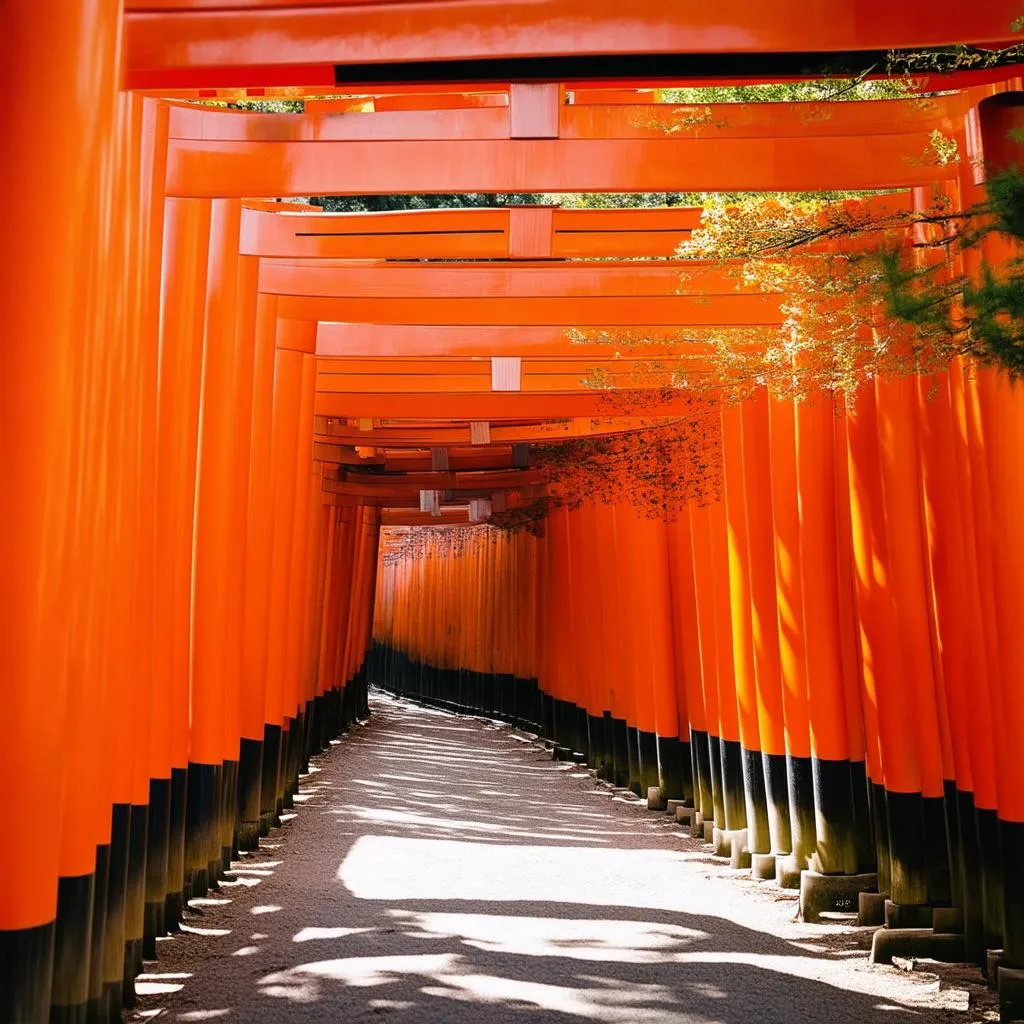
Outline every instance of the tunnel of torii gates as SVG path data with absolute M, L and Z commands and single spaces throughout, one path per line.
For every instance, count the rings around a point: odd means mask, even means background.
M 668 131 L 681 108 L 655 102 L 649 86 L 797 78 L 796 58 L 1007 39 L 1016 3 L 768 2 L 730 5 L 564 0 L 402 4 L 98 3 L 17 0 L 4 6 L 4 330 L 0 778 L 14 834 L 0 845 L 0 1021 L 117 1020 L 157 936 L 177 927 L 184 903 L 214 886 L 237 849 L 254 849 L 294 796 L 305 760 L 367 711 L 368 680 L 416 699 L 503 717 L 549 738 L 557 755 L 585 761 L 615 783 L 667 800 L 732 863 L 800 890 L 804 917 L 851 907 L 880 927 L 873 951 L 880 960 L 907 947 L 981 964 L 1000 989 L 1005 1020 L 1024 1015 L 1024 636 L 1018 613 L 1024 605 L 1024 399 L 1005 377 L 957 362 L 941 375 L 872 381 L 849 408 L 825 393 L 800 403 L 760 394 L 714 411 L 724 459 L 721 497 L 662 523 L 626 505 L 585 502 L 553 512 L 540 535 L 488 528 L 487 517 L 550 491 L 529 445 L 638 428 L 580 382 L 594 366 L 625 376 L 632 354 L 567 341 L 567 328 L 640 329 L 699 374 L 710 365 L 710 347 L 675 340 L 684 329 L 779 325 L 783 296 L 745 291 L 719 269 L 671 259 L 700 219 L 696 209 L 577 210 L 540 207 L 333 215 L 277 198 L 366 193 L 882 189 L 910 209 L 937 188 L 963 209 L 980 196 L 987 168 L 1017 159 L 1009 130 L 1024 123 L 1021 82 L 1012 72 L 965 72 L 920 83 L 937 97 L 865 102 L 709 106 L 704 130 Z M 260 114 L 193 103 L 242 96 L 309 99 L 302 114 Z M 920 158 L 935 130 L 957 141 L 962 160 L 945 165 Z M 648 422 L 687 414 L 684 395 L 644 407 Z

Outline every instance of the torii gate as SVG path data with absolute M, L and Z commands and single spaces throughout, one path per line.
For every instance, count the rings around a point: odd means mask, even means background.
M 297 777 L 305 727 L 343 690 L 351 713 L 367 640 L 378 522 L 375 510 L 320 509 L 321 474 L 312 470 L 316 328 L 296 332 L 259 297 L 256 257 L 237 257 L 242 212 L 225 199 L 337 191 L 339 158 L 352 162 L 347 191 L 906 187 L 956 179 L 969 196 L 971 172 L 922 160 L 931 130 L 898 102 L 824 140 L 810 125 L 779 141 L 751 126 L 679 139 L 629 119 L 665 111 L 571 112 L 534 60 L 578 57 L 577 74 L 607 74 L 602 54 L 648 74 L 668 52 L 668 74 L 707 67 L 705 53 L 738 76 L 771 51 L 832 53 L 1006 38 L 1017 11 L 1001 0 L 977 11 L 960 3 L 830 5 L 812 17 L 789 0 L 732 12 L 579 6 L 578 0 L 419 5 L 424 21 L 414 26 L 403 6 L 149 4 L 127 14 L 126 57 L 130 87 L 331 86 L 339 80 L 401 77 L 396 62 L 410 60 L 422 79 L 451 77 L 454 61 L 507 60 L 537 84 L 511 88 L 508 112 L 455 110 L 449 127 L 480 113 L 481 138 L 437 138 L 445 118 L 406 113 L 411 138 L 313 140 L 307 133 L 343 123 L 335 114 L 286 118 L 174 110 L 120 92 L 121 12 L 113 5 L 76 20 L 49 0 L 5 7 L 5 95 L 34 101 L 12 105 L 5 193 L 64 197 L 65 204 L 18 203 L 7 212 L 6 324 L 13 358 L 3 377 L 5 467 L 13 500 L 0 508 L 5 574 L 3 617 L 0 781 L 13 795 L 31 772 L 33 800 L 23 810 L 24 843 L 3 846 L 0 1005 L 14 1020 L 47 1020 L 52 996 L 58 1013 L 114 1009 L 166 907 L 174 916 L 185 882 L 200 893 L 232 840 L 236 816 L 219 802 L 237 774 L 247 840 L 271 819 Z M 998 759 L 978 815 L 1015 864 L 1024 831 L 1024 788 L 1007 768 L 1007 741 L 1024 723 L 1019 680 L 1024 659 L 1017 622 L 1024 557 L 1012 514 L 1020 506 L 1019 401 L 995 383 L 952 381 L 950 419 L 962 433 L 932 449 L 932 467 L 957 463 L 959 488 L 938 505 L 964 514 L 942 527 L 981 557 L 961 575 L 930 563 L 944 614 L 962 610 L 973 652 L 989 659 L 978 689 L 1000 704 L 995 729 L 952 715 L 953 734 L 984 770 L 986 749 Z M 751 698 L 742 594 L 745 562 L 720 546 L 746 505 L 732 494 L 717 519 L 695 517 L 708 543 L 691 547 L 694 613 L 668 623 L 669 601 L 627 603 L 645 587 L 664 599 L 667 575 L 641 580 L 642 553 L 665 539 L 630 525 L 622 533 L 630 586 L 619 601 L 606 541 L 616 526 L 600 513 L 558 517 L 545 548 L 541 611 L 557 639 L 541 662 L 526 661 L 527 641 L 504 667 L 541 676 L 560 709 L 599 709 L 598 692 L 574 691 L 571 653 L 593 630 L 593 614 L 619 616 L 635 640 L 615 665 L 635 680 L 651 650 L 665 679 L 668 631 L 730 622 L 736 598 L 738 647 L 717 630 L 715 671 L 736 662 L 736 693 Z M 836 505 L 834 460 L 820 409 L 793 413 L 795 442 L 780 441 L 774 461 L 802 491 L 776 510 L 775 521 L 802 545 L 802 608 L 813 679 L 809 757 L 820 773 L 816 805 L 842 871 L 849 867 L 850 824 L 835 796 L 856 746 L 836 728 L 847 680 L 832 576 L 843 570 L 828 514 Z M 862 524 L 882 519 L 895 538 L 920 490 L 906 446 L 877 463 L 877 429 L 851 421 L 847 463 L 865 475 L 850 491 Z M 912 609 L 915 694 L 925 699 L 919 561 L 863 530 L 854 545 L 860 611 L 879 629 L 894 608 L 882 571 L 891 560 L 902 607 Z M 1005 872 L 1005 1004 L 1012 1010 L 1024 951 L 1022 875 Z M 670 687 L 658 683 L 655 706 L 612 707 L 648 763 L 651 737 L 671 740 Z M 757 746 L 740 721 L 736 740 L 725 704 L 714 705 L 730 775 L 714 820 L 733 823 L 741 793 L 734 770 Z M 911 756 L 894 768 L 888 754 L 870 775 L 912 822 L 924 793 Z M 975 93 L 966 109 L 946 107 L 969 158 L 982 156 Z M 184 302 L 164 309 L 165 360 L 157 360 L 161 249 Z M 907 908 L 920 909 L 921 864 L 911 856 L 892 875 Z M 907 393 L 897 388 L 878 394 L 879 423 L 905 425 Z M 882 753 L 898 748 L 907 707 L 879 710 Z M 569 543 L 593 554 L 575 614 Z M 514 407 L 507 393 L 465 411 L 473 419 Z M 487 63 L 458 69 L 462 77 L 514 77 Z M 494 27 L 492 53 L 473 52 L 482 23 Z M 914 834 L 892 834 L 894 854 L 914 853 Z M 936 745 L 920 718 L 931 787 Z M 752 490 L 741 429 L 741 472 L 725 473 Z M 189 595 L 195 583 L 197 636 L 188 639 Z M 882 131 L 883 110 L 903 120 L 899 134 Z M 245 125 L 255 137 L 204 139 Z M 678 538 L 678 578 L 685 585 L 685 539 Z M 163 147 L 170 120 L 190 125 Z M 956 763 L 957 797 L 973 792 Z M 102 909 L 92 914 L 104 856 Z M 707 571 L 729 565 L 729 587 Z

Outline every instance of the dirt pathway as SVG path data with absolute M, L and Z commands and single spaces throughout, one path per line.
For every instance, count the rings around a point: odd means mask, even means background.
M 724 1024 L 929 1024 L 982 1021 L 993 1005 L 983 989 L 960 983 L 970 972 L 940 969 L 941 975 L 869 967 L 857 929 L 796 923 L 794 896 L 730 870 L 667 820 L 597 782 L 577 767 L 554 762 L 536 744 L 500 725 L 431 711 L 377 694 L 370 725 L 356 728 L 313 766 L 291 820 L 254 855 L 242 859 L 219 894 L 195 903 L 183 933 L 159 941 L 159 959 L 139 981 L 140 1003 L 133 1020 L 222 1021 L 240 1024 L 386 1020 L 398 1024 L 596 1021 L 644 1024 L 715 1021 Z

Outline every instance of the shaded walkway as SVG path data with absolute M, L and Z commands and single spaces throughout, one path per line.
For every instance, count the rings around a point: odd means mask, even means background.
M 292 819 L 254 855 L 239 863 L 220 893 L 195 903 L 184 933 L 159 941 L 159 959 L 137 983 L 142 998 L 134 1019 L 259 1022 L 392 1020 L 398 1022 L 601 1021 L 645 1024 L 702 1021 L 736 1024 L 815 1021 L 900 1024 L 980 1020 L 980 1006 L 967 1011 L 967 987 L 935 983 L 933 976 L 868 966 L 855 929 L 794 923 L 795 899 L 768 884 L 732 874 L 661 815 L 654 815 L 501 726 L 440 713 L 376 695 L 371 725 L 357 728 L 314 766 Z

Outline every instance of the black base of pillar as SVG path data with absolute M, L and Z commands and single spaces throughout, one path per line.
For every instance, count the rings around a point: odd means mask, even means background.
M 977 830 L 983 885 L 984 937 L 986 949 L 1002 949 L 1004 930 L 1004 888 L 1003 869 L 1004 863 L 1000 847 L 1000 829 L 996 811 L 989 809 L 976 809 Z
M 184 875 L 185 828 L 187 796 L 187 768 L 173 768 L 171 774 L 170 819 L 170 829 L 168 850 L 167 895 L 165 902 L 165 928 L 176 932 L 183 903 Z
M 637 730 L 637 740 L 639 764 L 639 772 L 640 796 L 646 799 L 649 788 L 660 786 L 660 776 L 658 754 L 658 738 L 656 733 Z
M 44 1022 L 47 1018 L 50 1002 L 56 924 L 52 922 L 38 927 L 10 930 L 0 930 L 0 1020 L 7 1022 Z
M 51 1005 L 49 1017 L 49 1024 L 87 1024 L 88 1001 L 77 1005 L 61 1005 L 55 1004 Z
M 640 765 L 638 735 L 636 728 L 627 722 L 626 737 L 626 750 L 628 766 L 628 788 L 639 796 L 642 791 L 642 785 L 640 771 Z
M 886 794 L 883 786 L 878 783 L 872 782 L 869 789 L 869 796 L 873 821 L 876 856 L 878 887 L 879 893 L 888 896 L 891 891 L 891 861 L 889 843 Z
M 772 850 L 765 779 L 761 751 L 751 750 L 741 746 L 744 787 L 746 799 L 746 818 L 748 833 L 747 845 L 751 854 L 768 854 Z
M 725 815 L 725 825 L 721 825 L 716 818 L 716 826 L 731 831 L 741 829 L 747 826 L 746 813 L 746 800 L 743 776 L 743 757 L 740 742 L 719 739 L 719 753 L 721 760 L 723 800 Z
M 761 764 L 765 786 L 765 795 L 771 851 L 778 855 L 785 855 L 792 852 L 792 843 L 787 770 L 785 754 L 761 753 Z
M 790 812 L 792 853 L 801 865 L 813 855 L 817 843 L 814 792 L 813 768 L 809 757 L 786 756 Z
M 163 908 L 167 890 L 170 832 L 171 802 L 171 779 L 150 779 L 147 846 L 146 857 L 145 905 L 143 923 L 143 954 L 146 959 L 156 959 L 156 937 L 165 933 L 163 922 Z
M 131 821 L 131 806 L 127 804 L 115 804 L 112 809 L 109 882 L 105 918 L 105 928 L 102 944 L 94 949 L 102 949 L 103 969 L 103 986 L 111 1001 L 112 1012 L 120 1013 L 123 1003 L 122 985 L 123 987 L 127 886 L 128 877 Z M 116 1004 L 113 993 L 116 988 Z
M 683 774 L 684 770 L 684 749 L 687 745 L 677 737 L 658 736 L 656 741 L 659 772 L 659 785 L 665 799 L 683 799 L 685 796 Z M 688 750 L 686 760 L 689 761 Z
M 957 790 L 955 796 L 960 875 L 961 879 L 959 904 L 963 912 L 965 956 L 971 961 L 980 965 L 985 960 L 983 897 L 982 879 L 973 794 Z
M 217 765 L 190 762 L 188 766 L 185 835 L 185 857 L 186 899 L 202 898 L 207 895 L 212 880 L 209 874 L 211 850 L 215 844 L 219 847 L 217 828 L 219 807 L 219 796 L 217 788 Z
M 122 981 L 104 983 L 104 1000 L 106 1004 L 109 1024 L 121 1024 L 124 1010 Z
M 690 742 L 694 772 L 694 803 L 704 819 L 710 821 L 714 820 L 714 806 L 709 741 L 707 732 L 700 730 L 691 730 Z
M 629 783 L 629 759 L 628 755 L 629 743 L 628 735 L 630 730 L 624 718 L 613 718 L 611 720 L 611 727 L 613 747 L 613 776 L 611 780 L 615 786 L 623 787 Z
M 263 752 L 263 741 L 243 738 L 240 743 L 240 753 L 238 765 L 238 846 L 240 850 L 252 851 L 258 848 Z
M 134 979 L 141 971 L 143 959 L 142 954 L 142 939 L 136 939 L 126 940 L 123 963 L 122 986 L 122 1002 L 125 1009 L 134 1009 L 136 1005 L 136 996 L 134 984 Z
M 66 1019 L 73 1019 L 76 1013 L 83 1013 L 89 996 L 89 966 L 95 895 L 95 876 L 91 873 L 87 875 L 60 878 L 58 882 L 57 914 L 54 933 L 53 979 L 51 993 L 52 1005 L 68 1015 Z
M 928 857 L 924 821 L 923 799 L 920 793 L 899 793 L 886 790 L 887 826 L 889 841 L 890 883 L 889 895 L 893 903 L 902 906 L 922 906 L 929 904 L 928 875 Z
M 869 803 L 869 790 L 865 762 L 861 761 L 850 761 L 850 770 L 855 828 L 854 833 L 859 873 L 871 873 L 876 871 L 877 865 L 873 815 Z
M 86 1012 L 85 1016 L 86 1024 L 108 1024 L 110 1017 L 110 1011 L 105 993 L 95 998 L 90 998 L 86 1006 Z
M 850 769 L 850 762 L 845 759 L 827 759 L 812 757 L 812 768 L 814 784 L 817 840 L 815 869 L 825 874 L 856 874 L 858 864 L 856 830 Z
M 184 891 L 176 891 L 167 893 L 164 906 L 164 922 L 168 933 L 175 933 L 179 932 L 185 904 Z
M 927 848 L 929 902 L 934 906 L 949 906 L 952 900 L 949 836 L 947 826 L 947 813 L 945 797 L 930 797 L 921 799 Z
M 1004 868 L 1003 887 L 1004 926 L 1003 930 L 1004 966 L 1016 969 L 1024 969 L 1024 823 L 1004 820 L 999 820 L 999 830 Z
M 718 736 L 708 733 L 708 742 L 709 765 L 712 791 L 712 815 L 710 819 L 705 816 L 705 824 L 710 820 L 718 828 L 726 828 L 726 816 L 721 752 L 722 742 Z
M 130 828 L 129 870 L 127 886 L 125 934 L 126 944 L 130 942 L 133 955 L 131 979 L 142 970 L 148 851 L 149 813 L 148 805 L 132 805 Z
M 110 871 L 110 844 L 104 844 L 97 847 L 94 874 L 94 902 L 89 944 L 90 948 L 87 1017 L 91 1012 L 94 1005 L 98 1006 L 103 1000 L 104 982 L 102 953 L 104 937 L 106 933 L 106 909 L 108 902 Z

